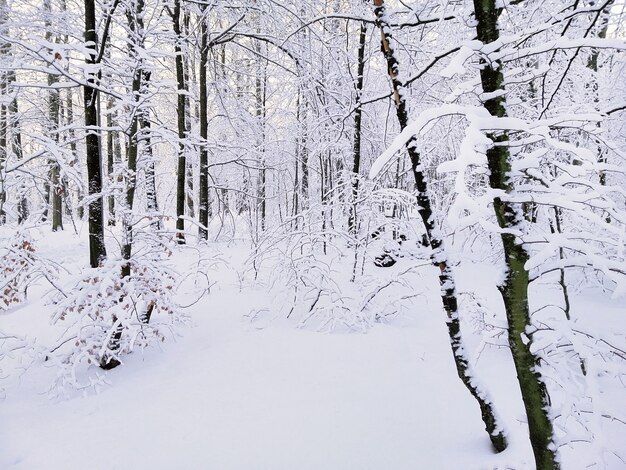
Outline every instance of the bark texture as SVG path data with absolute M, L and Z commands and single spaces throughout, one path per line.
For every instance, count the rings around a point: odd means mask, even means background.
M 186 197 L 186 174 L 187 170 L 186 166 L 185 141 L 187 135 L 186 124 L 186 84 L 184 67 L 182 46 L 181 19 L 181 0 L 175 0 L 173 12 L 172 16 L 174 31 L 176 35 L 175 54 L 177 85 L 178 94 L 177 97 L 177 117 L 179 143 L 178 154 L 176 210 L 177 212 L 176 229 L 176 238 L 179 244 L 185 244 L 185 221 L 184 221 Z
M 208 190 L 208 151 L 207 147 L 208 129 L 208 107 L 207 84 L 208 48 L 208 27 L 206 19 L 202 17 L 201 22 L 201 39 L 200 62 L 199 80 L 200 118 L 200 135 L 202 143 L 200 150 L 199 193 L 199 238 L 206 240 L 208 237 L 209 197 Z M 206 8 L 204 7 L 202 11 L 204 12 Z
M 97 103 L 98 99 L 97 76 L 93 71 L 98 61 L 96 51 L 98 40 L 96 30 L 96 9 L 95 0 L 84 0 L 85 16 L 85 41 L 89 50 L 86 60 L 88 67 L 92 72 L 87 75 L 87 83 L 84 87 L 84 111 L 86 131 L 86 153 L 88 180 L 88 192 L 90 196 L 97 195 L 89 204 L 88 211 L 90 263 L 91 267 L 98 267 L 106 257 L 106 249 L 104 241 L 103 203 L 102 190 L 101 149 L 101 139 L 97 128 L 99 121 Z
M 416 148 L 416 140 L 413 136 L 406 145 L 413 169 L 418 195 L 419 212 L 425 228 L 423 244 L 432 248 L 432 261 L 440 270 L 439 276 L 442 302 L 447 315 L 447 323 L 451 347 L 459 377 L 479 405 L 484 423 L 494 449 L 499 453 L 507 448 L 505 433 L 499 423 L 492 403 L 486 392 L 478 383 L 471 370 L 468 358 L 465 354 L 461 332 L 456 289 L 453 273 L 448 263 L 446 249 L 436 227 L 426 178 L 421 167 L 421 156 Z M 376 23 L 381 32 L 381 46 L 387 62 L 388 72 L 392 85 L 397 117 L 402 131 L 408 124 L 408 116 L 404 85 L 399 78 L 399 64 L 393 49 L 391 29 L 386 16 L 384 0 L 374 0 Z
M 501 234 L 507 271 L 504 283 L 499 289 L 503 299 L 509 326 L 508 331 L 508 340 L 515 366 L 528 421 L 530 439 L 534 454 L 537 470 L 546 470 L 558 468 L 554 449 L 552 424 L 547 413 L 551 400 L 537 370 L 539 358 L 531 352 L 532 336 L 529 332 L 531 325 L 528 301 L 529 273 L 524 267 L 529 257 L 524 247 L 511 232 L 519 232 L 522 228 L 519 213 L 512 204 L 496 196 L 493 203 L 499 226 L 507 231 Z M 509 139 L 506 132 L 494 133 L 487 135 L 495 143 L 487 152 L 487 156 L 490 173 L 490 186 L 508 195 L 515 190 L 508 177 L 511 167 L 510 152 L 507 144 Z M 487 45 L 499 39 L 499 33 L 497 22 L 502 8 L 497 8 L 495 0 L 474 0 L 478 39 Z M 504 86 L 502 69 L 499 63 L 483 61 L 481 72 L 481 81 L 484 93 L 494 96 L 495 91 L 502 90 Z M 506 116 L 504 95 L 498 94 L 484 102 L 484 106 L 492 116 L 502 117 Z

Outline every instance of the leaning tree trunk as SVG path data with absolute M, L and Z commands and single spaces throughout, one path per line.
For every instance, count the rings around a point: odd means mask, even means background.
M 96 9 L 95 0 L 84 0 L 85 14 L 85 41 L 89 51 L 86 59 L 88 75 L 86 84 L 84 88 L 84 109 L 86 132 L 86 154 L 88 178 L 88 194 L 94 198 L 90 200 L 88 212 L 90 263 L 91 267 L 98 267 L 106 257 L 106 249 L 104 241 L 103 200 L 102 193 L 101 150 L 101 139 L 97 128 L 98 124 L 98 111 L 97 104 L 98 92 L 96 88 L 97 82 L 97 75 L 94 70 L 98 61 L 96 50 L 98 40 L 96 30 Z
M 507 270 L 505 281 L 499 288 L 503 299 L 508 322 L 508 340 L 516 370 L 527 417 L 531 444 L 533 449 L 537 470 L 546 470 L 558 468 L 555 453 L 552 424 L 547 413 L 550 402 L 548 392 L 537 370 L 539 359 L 532 351 L 532 335 L 527 333 L 531 323 L 528 302 L 529 272 L 524 268 L 529 256 L 523 245 L 518 241 L 513 233 L 519 233 L 522 224 L 515 206 L 505 198 L 494 197 L 494 210 L 499 226 L 503 229 L 501 236 Z M 514 187 L 508 176 L 511 169 L 511 157 L 508 145 L 509 136 L 505 132 L 493 132 L 487 136 L 495 143 L 487 152 L 488 165 L 490 172 L 490 186 L 501 194 L 509 194 L 514 192 Z M 492 116 L 506 117 L 506 98 L 500 92 L 504 86 L 504 79 L 501 64 L 496 61 L 483 60 L 480 76 L 484 94 L 494 97 L 484 101 L 484 106 Z M 496 0 L 474 0 L 477 36 L 485 45 L 499 40 L 499 32 L 497 22 L 502 9 L 496 6 Z
M 440 270 L 439 276 L 442 302 L 447 315 L 447 323 L 450 341 L 458 375 L 470 393 L 478 402 L 485 425 L 494 449 L 499 452 L 507 448 L 507 444 L 504 432 L 498 421 L 490 399 L 484 389 L 477 383 L 477 379 L 473 374 L 464 349 L 461 332 L 455 281 L 447 259 L 447 253 L 442 239 L 436 228 L 428 186 L 425 176 L 421 169 L 421 157 L 416 148 L 417 140 L 413 137 L 407 142 L 406 147 L 413 167 L 416 186 L 418 190 L 418 198 L 419 212 L 425 228 L 424 243 L 432 248 L 431 260 Z M 376 23 L 381 31 L 382 50 L 387 61 L 388 73 L 392 83 L 397 116 L 401 129 L 407 128 L 408 116 L 405 94 L 406 88 L 399 78 L 399 65 L 392 44 L 391 29 L 386 16 L 384 0 L 374 0 Z

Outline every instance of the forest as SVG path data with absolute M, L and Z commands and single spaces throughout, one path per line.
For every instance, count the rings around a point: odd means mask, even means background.
M 27 469 L 192 469 L 626 469 L 626 114 L 626 1 L 613 0 L 0 0 L 0 467 Z

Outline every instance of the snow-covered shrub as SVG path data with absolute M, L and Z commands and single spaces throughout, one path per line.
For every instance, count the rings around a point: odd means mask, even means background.
M 356 282 L 350 282 L 351 273 L 349 261 L 344 259 L 344 263 L 331 261 L 327 264 L 322 260 L 309 257 L 282 266 L 275 271 L 277 280 L 276 285 L 287 285 L 288 289 L 276 294 L 287 298 L 278 305 L 283 305 L 283 314 L 298 321 L 298 327 L 309 328 L 321 331 L 342 332 L 366 332 L 376 323 L 388 322 L 411 307 L 413 299 L 421 294 L 420 285 L 424 282 L 416 265 L 399 271 L 397 266 L 374 273 L 361 274 Z
M 25 301 L 28 287 L 39 279 L 45 278 L 51 283 L 57 277 L 58 271 L 50 262 L 42 258 L 37 254 L 34 242 L 25 232 L 17 231 L 0 250 L 0 309 L 6 310 L 15 305 Z
M 348 332 L 352 331 L 365 332 L 377 322 L 388 321 L 412 305 L 412 299 L 420 295 L 421 276 L 420 267 L 431 263 L 423 256 L 419 249 L 421 239 L 420 222 L 416 220 L 414 195 L 398 190 L 372 190 L 372 184 L 363 184 L 356 201 L 357 230 L 347 227 L 349 210 L 330 212 L 325 204 L 313 205 L 296 220 L 287 221 L 272 231 L 267 233 L 256 247 L 256 251 L 250 262 L 258 279 L 268 279 L 269 289 L 275 296 L 274 305 L 279 305 L 281 310 L 272 312 L 278 317 L 287 318 L 301 327 L 324 331 Z M 394 257 L 393 268 L 377 268 L 380 256 L 385 254 Z M 349 200 L 337 197 L 336 205 L 350 208 Z M 251 316 L 254 321 L 265 315 L 261 311 Z
M 108 259 L 101 268 L 88 270 L 78 282 L 67 297 L 58 300 L 53 320 L 55 324 L 68 324 L 57 348 L 50 355 L 60 366 L 58 385 L 82 388 L 89 385 L 80 381 L 77 372 L 88 367 L 98 365 L 105 369 L 113 367 L 123 362 L 123 356 L 139 349 L 164 341 L 175 325 L 183 320 L 182 314 L 173 297 L 177 286 L 177 275 L 160 257 L 143 255 L 131 259 L 131 276 L 122 277 L 121 270 L 125 261 L 118 259 Z
M 6 388 L 2 383 L 12 377 L 17 377 L 27 369 L 37 355 L 34 340 L 25 338 L 21 336 L 6 333 L 0 330 L 0 398 L 3 398 Z

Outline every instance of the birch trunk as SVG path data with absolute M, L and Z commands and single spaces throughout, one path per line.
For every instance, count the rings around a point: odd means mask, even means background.
M 495 450 L 500 452 L 506 449 L 507 443 L 504 432 L 498 420 L 491 400 L 474 375 L 464 349 L 460 324 L 456 287 L 452 270 L 448 263 L 447 254 L 443 241 L 436 227 L 426 178 L 421 169 L 421 157 L 416 148 L 416 141 L 414 137 L 407 142 L 406 146 L 414 172 L 415 181 L 418 191 L 419 212 L 425 228 L 424 244 L 432 248 L 431 258 L 434 265 L 438 267 L 442 302 L 447 315 L 447 323 L 450 342 L 458 374 L 465 386 L 478 403 L 490 439 Z M 393 49 L 391 31 L 386 14 L 384 0 L 374 0 L 376 23 L 381 31 L 382 50 L 387 61 L 388 71 L 392 84 L 397 117 L 402 130 L 408 125 L 408 116 L 404 85 L 399 78 L 399 65 Z

